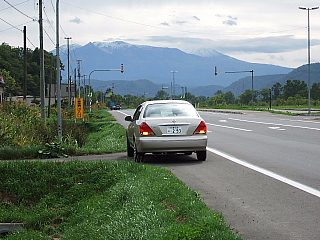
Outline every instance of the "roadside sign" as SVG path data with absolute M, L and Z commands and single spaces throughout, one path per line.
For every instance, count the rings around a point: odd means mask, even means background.
M 75 111 L 76 119 L 84 119 L 84 98 L 76 98 Z

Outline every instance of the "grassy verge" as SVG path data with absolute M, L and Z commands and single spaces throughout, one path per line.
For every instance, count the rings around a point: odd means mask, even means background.
M 57 128 L 56 123 L 51 119 L 47 119 L 47 125 L 42 125 L 41 131 L 37 130 L 35 135 L 39 136 L 42 141 L 46 141 L 46 143 L 39 144 L 40 140 L 31 142 L 28 145 L 22 144 L 8 134 L 13 131 L 9 129 L 7 134 L 4 135 L 2 145 L 1 143 L 2 137 L 0 132 L 0 159 L 5 160 L 19 159 L 42 158 L 58 157 L 64 154 L 73 155 L 99 154 L 126 151 L 125 129 L 119 124 L 114 122 L 115 118 L 110 113 L 105 110 L 93 110 L 92 113 L 86 113 L 86 121 L 63 120 L 63 137 L 61 145 L 56 145 L 56 144 Z M 25 122 L 29 123 L 29 132 L 35 132 L 34 128 L 38 130 L 39 126 L 30 123 L 41 117 L 37 117 L 33 116 L 21 123 L 19 129 L 25 129 Z M 3 129 L 6 130 L 6 126 L 10 124 L 10 119 L 0 121 L 0 131 L 3 123 Z M 41 150 L 47 154 L 39 154 L 39 150 Z M 27 138 L 28 134 L 27 132 L 22 138 Z M 42 134 L 45 136 L 40 136 Z
M 76 150 L 77 155 L 92 154 L 99 154 L 126 151 L 126 131 L 122 125 L 117 123 L 111 122 L 92 122 L 88 124 L 87 129 L 89 129 L 90 133 L 88 140 L 84 146 Z M 109 114 L 108 112 L 105 113 Z
M 224 222 L 221 215 L 210 210 L 202 201 L 197 193 L 191 190 L 168 170 L 162 168 L 124 161 L 120 162 L 105 162 L 101 161 L 83 162 L 78 161 L 62 162 L 27 162 L 19 161 L 9 162 L 0 162 L 0 222 L 20 222 L 25 224 L 24 230 L 16 233 L 9 234 L 6 239 L 13 240 L 22 239 L 26 240 L 31 239 L 35 240 L 55 238 L 60 239 L 147 239 L 166 239 L 170 240 L 191 239 L 239 239 Z

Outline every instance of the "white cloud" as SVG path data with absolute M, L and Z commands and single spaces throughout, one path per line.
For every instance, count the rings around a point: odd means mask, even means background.
M 306 53 L 307 43 L 307 11 L 298 10 L 300 6 L 311 7 L 319 5 L 319 0 L 304 0 L 303 2 L 295 0 L 284 0 L 280 1 L 270 0 L 247 0 L 243 1 L 233 0 L 218 1 L 214 0 L 181 0 L 177 1 L 167 0 L 158 1 L 132 0 L 110 1 L 95 0 L 94 2 L 85 0 L 71 1 L 62 0 L 60 4 L 60 25 L 63 30 L 60 44 L 64 44 L 64 37 L 72 37 L 72 42 L 84 45 L 89 42 L 111 39 L 120 40 L 126 40 L 136 44 L 146 44 L 165 47 L 176 47 L 181 49 L 212 48 L 223 53 L 249 61 L 258 61 L 262 63 L 270 61 L 286 66 L 295 67 L 305 59 L 301 55 Z M 39 46 L 39 25 L 15 10 L 3 1 L 0 4 L 0 14 L 2 19 L 10 23 L 10 25 L 0 19 L 0 40 L 14 46 L 23 46 L 21 29 L 26 25 L 29 39 L 35 46 Z M 320 33 L 320 9 L 310 12 L 312 54 L 314 61 L 320 61 L 320 49 L 319 45 Z M 44 26 L 51 39 L 56 39 L 53 29 L 55 26 L 55 1 L 44 1 L 45 9 Z M 9 2 L 14 5 L 28 16 L 38 16 L 38 10 L 33 1 L 25 1 L 13 0 Z M 55 46 L 46 36 L 45 41 L 45 48 L 52 50 Z
M 227 39 L 215 40 L 200 38 L 179 37 L 165 36 L 149 36 L 148 41 L 157 43 L 162 42 L 169 44 L 175 42 L 184 42 L 188 49 L 192 46 L 200 47 L 201 45 L 209 47 L 207 48 L 212 48 L 223 53 L 263 53 L 277 53 L 288 52 L 298 50 L 305 49 L 306 45 L 306 39 L 296 39 L 290 35 L 286 35 L 288 36 L 270 37 L 251 38 L 245 39 Z M 312 46 L 320 46 L 320 40 L 312 40 Z

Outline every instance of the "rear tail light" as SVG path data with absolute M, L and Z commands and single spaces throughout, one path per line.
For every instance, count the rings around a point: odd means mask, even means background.
M 144 122 L 140 125 L 140 134 L 143 136 L 155 135 L 155 134 L 148 124 Z
M 208 129 L 207 130 L 207 126 L 205 122 L 203 121 L 201 121 L 199 125 L 195 131 L 194 134 L 206 134 Z

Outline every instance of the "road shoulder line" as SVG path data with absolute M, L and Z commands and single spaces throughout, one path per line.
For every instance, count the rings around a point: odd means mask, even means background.
M 207 150 L 211 152 L 229 160 L 236 163 L 253 170 L 263 174 L 277 180 L 292 186 L 310 194 L 311 194 L 320 198 L 320 191 L 314 188 L 305 185 L 287 178 L 275 173 L 257 166 L 232 156 L 213 148 L 207 147 Z

